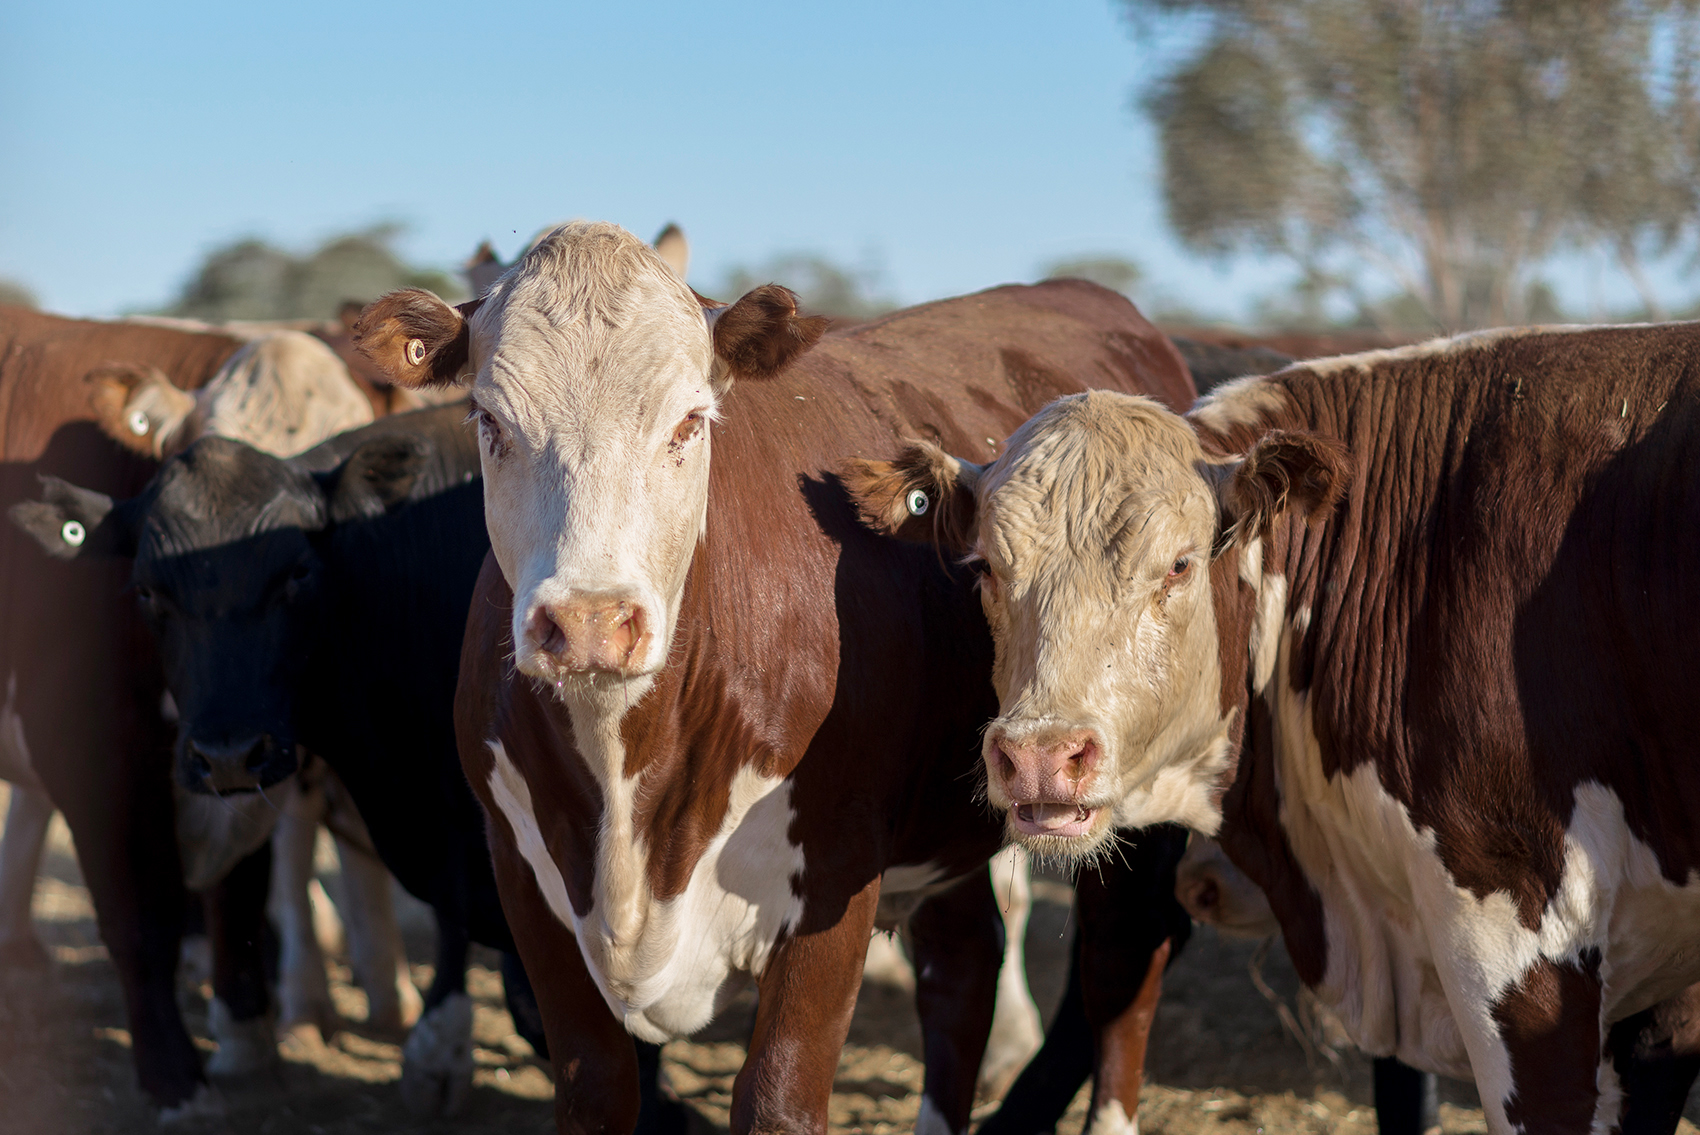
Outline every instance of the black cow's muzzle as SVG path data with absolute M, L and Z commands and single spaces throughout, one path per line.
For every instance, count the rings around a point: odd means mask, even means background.
M 182 743 L 179 771 L 182 784 L 192 792 L 221 795 L 262 790 L 279 782 L 298 770 L 294 744 L 280 744 L 270 733 L 231 738 L 214 739 L 189 736 Z

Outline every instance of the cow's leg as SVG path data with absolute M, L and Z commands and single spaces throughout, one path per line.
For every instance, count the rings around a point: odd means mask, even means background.
M 859 892 L 849 896 L 836 923 L 784 939 L 775 949 L 759 982 L 760 997 L 748 1057 L 734 1084 L 730 1126 L 733 1132 L 804 1131 L 825 1133 L 828 1105 L 840 1053 L 847 1035 L 878 902 L 879 878 L 876 874 Z M 990 1013 L 990 988 L 982 1012 Z M 972 1088 L 972 1066 L 967 1077 Z
M 463 1105 L 470 1090 L 473 1071 L 472 1038 L 473 1005 L 466 992 L 465 977 L 470 942 L 466 929 L 434 909 L 437 937 L 434 979 L 424 998 L 424 1011 L 404 1042 L 401 1093 L 405 1104 L 418 1115 L 452 1115 Z
M 1175 897 L 1175 871 L 1186 844 L 1186 831 L 1171 824 L 1124 834 L 1111 855 L 1082 871 L 1076 889 L 1081 931 L 1081 976 L 1085 1013 L 1096 1042 L 1096 1070 L 1092 1117 L 1094 1135 L 1137 1131 L 1137 1110 L 1150 1027 L 1155 1015 L 1164 968 L 1190 934 L 1191 920 Z
M 76 846 L 79 864 L 96 910 L 100 932 L 124 992 L 138 1080 L 143 1091 L 169 1116 L 199 1110 L 204 1081 L 199 1060 L 176 1003 L 176 978 L 186 895 L 177 850 L 172 800 L 163 761 L 148 761 L 135 751 L 109 761 L 80 760 L 69 752 L 40 761 L 50 793 L 65 817 Z M 61 783 L 58 773 L 79 772 Z M 96 786 L 93 768 L 106 778 Z
M 310 887 L 314 878 L 314 856 L 317 831 L 323 810 L 323 797 L 305 774 L 292 778 L 271 842 L 273 851 L 273 907 L 279 922 L 281 945 L 279 991 L 281 1029 L 310 1024 L 325 1038 L 333 1032 L 338 1018 L 329 989 L 324 956 L 315 929 Z
M 946 891 L 923 901 L 909 920 L 910 941 L 915 957 L 917 1007 L 922 1025 L 925 1068 L 923 1096 L 915 1127 L 916 1135 L 959 1135 L 968 1129 L 976 1084 L 994 1014 L 994 1002 L 999 990 L 999 971 L 1005 956 L 1004 927 L 987 870 L 979 870 Z
M 1095 1051 L 1093 1033 L 1087 1020 L 1081 988 L 1080 935 L 1077 929 L 1069 954 L 1070 962 L 1064 995 L 1041 1048 L 1016 1079 L 998 1110 L 980 1126 L 976 1135 L 1039 1135 L 1052 1132 L 1082 1085 L 1092 1073 Z
M 1695 986 L 1666 1002 L 1612 1025 L 1606 1045 L 1620 1082 L 1624 1100 L 1620 1123 L 1622 1135 L 1670 1135 L 1677 1129 L 1689 1092 L 1700 1073 L 1700 986 Z
M 1440 957 L 1442 979 L 1471 1060 L 1489 1131 L 1498 1135 L 1519 1130 L 1548 1133 L 1603 1131 L 1616 1127 L 1620 1100 L 1615 1073 L 1605 1058 L 1601 1011 L 1600 957 L 1597 950 L 1589 949 L 1559 963 L 1542 957 L 1496 995 L 1483 992 L 1499 958 Z
M 368 998 L 368 1025 L 393 1030 L 410 1027 L 421 1015 L 423 1002 L 409 975 L 405 951 L 394 910 L 390 873 L 370 850 L 339 835 L 337 841 L 345 903 L 342 910 L 352 969 Z
M 214 999 L 209 1011 L 210 1025 L 219 1049 L 208 1061 L 207 1071 L 215 1075 L 238 1075 L 263 1070 L 276 1062 L 277 1051 L 265 974 L 264 944 L 267 900 L 272 866 L 272 850 L 269 841 L 241 861 L 203 896 L 208 938 L 212 950 Z
M 1391 1057 L 1380 1057 L 1373 1061 L 1372 1080 L 1378 1135 L 1421 1135 L 1439 1129 L 1438 1094 L 1437 1076 L 1410 1067 Z
M 1004 928 L 1005 951 L 998 977 L 995 1011 L 987 1050 L 979 1072 L 977 1091 L 982 1098 L 1001 1097 L 1015 1077 L 1040 1048 L 1045 1036 L 1040 1015 L 1029 990 L 1025 968 L 1024 938 L 1031 909 L 1031 890 L 1026 852 L 1012 845 L 999 852 L 988 864 Z
M 49 963 L 48 955 L 34 931 L 31 910 L 34 887 L 54 807 L 46 793 L 36 788 L 13 785 L 3 834 L 0 838 L 0 968 L 45 968 Z
M 640 1118 L 639 1071 L 632 1041 L 610 1011 L 588 971 L 572 931 L 555 916 L 536 883 L 531 868 L 511 844 L 492 830 L 490 843 L 494 870 L 508 920 L 541 1016 L 547 1039 L 547 1057 L 555 1077 L 555 1116 L 558 1135 L 586 1133 L 623 1133 L 635 1130 Z

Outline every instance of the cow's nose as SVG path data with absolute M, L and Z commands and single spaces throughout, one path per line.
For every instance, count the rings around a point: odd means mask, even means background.
M 271 748 L 269 735 L 261 734 L 234 739 L 216 740 L 189 738 L 186 747 L 191 788 L 222 794 L 241 791 L 255 791 L 263 787 L 262 774 Z
M 603 673 L 630 674 L 642 671 L 652 640 L 651 621 L 644 605 L 628 594 L 586 594 L 558 603 L 542 604 L 534 608 L 527 622 L 527 636 L 535 649 L 547 657 L 559 673 Z
M 1006 734 L 992 737 L 988 752 L 992 773 L 1000 778 L 1009 797 L 1016 802 L 1073 802 L 1082 796 L 1100 761 L 1101 749 L 1095 733 L 1087 728 L 1039 737 L 1017 738 Z

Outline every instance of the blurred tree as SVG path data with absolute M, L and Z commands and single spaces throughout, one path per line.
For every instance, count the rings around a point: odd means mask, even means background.
M 22 284 L 12 280 L 0 278 L 0 304 L 6 304 L 33 308 L 37 306 L 37 300 L 33 292 Z
M 737 264 L 727 272 L 715 297 L 730 302 L 753 288 L 768 283 L 778 283 L 796 291 L 803 311 L 843 320 L 865 320 L 888 312 L 897 306 L 897 302 L 882 290 L 879 269 L 868 265 L 857 268 L 844 267 L 819 254 L 797 252 L 778 255 L 753 268 Z
M 298 257 L 253 237 L 211 251 L 165 314 L 215 321 L 332 318 L 346 301 L 365 302 L 398 287 L 424 287 L 452 301 L 463 297 L 464 288 L 448 273 L 415 268 L 403 263 L 391 247 L 401 228 L 387 224 L 332 238 L 313 251 Z
M 1147 90 L 1141 102 L 1158 127 L 1164 163 L 1163 188 L 1169 219 L 1185 244 L 1210 253 L 1257 251 L 1290 256 L 1306 281 L 1326 280 L 1353 308 L 1367 306 L 1361 291 L 1367 268 L 1389 274 L 1436 328 L 1522 321 L 1529 316 L 1530 278 L 1537 266 L 1559 248 L 1603 248 L 1616 257 L 1654 315 L 1661 309 L 1642 268 L 1643 255 L 1667 253 L 1693 231 L 1700 204 L 1694 172 L 1700 167 L 1700 0 L 1121 0 L 1137 27 L 1152 16 L 1182 14 L 1199 22 L 1201 48 Z
M 1052 262 L 1042 271 L 1045 279 L 1070 278 L 1085 279 L 1125 295 L 1130 294 L 1143 278 L 1143 272 L 1134 261 L 1110 254 L 1099 254 L 1060 259 Z

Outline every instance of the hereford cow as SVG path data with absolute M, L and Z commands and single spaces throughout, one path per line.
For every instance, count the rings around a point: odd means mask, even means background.
M 1076 282 L 1003 289 L 898 313 L 819 343 L 824 321 L 797 316 L 791 294 L 772 285 L 708 310 L 651 249 L 612 225 L 570 224 L 542 239 L 482 300 L 454 309 L 422 291 L 396 292 L 366 311 L 361 343 L 401 386 L 473 380 L 492 547 L 469 616 L 456 711 L 462 763 L 488 814 L 498 882 L 544 1013 L 561 1130 L 631 1130 L 638 1102 L 626 1030 L 654 1042 L 695 1032 L 747 981 L 756 980 L 761 999 L 748 1059 L 734 1086 L 733 1128 L 821 1128 L 870 933 L 909 914 L 927 1056 L 920 1131 L 965 1131 L 1003 945 L 984 861 L 1003 836 L 965 786 L 990 699 L 990 643 L 959 574 L 927 551 L 888 544 L 860 528 L 833 471 L 844 458 L 920 434 L 990 456 L 1014 421 L 1060 392 L 1107 384 L 1188 404 L 1191 388 L 1174 349 L 1114 293 Z M 1119 1000 L 1141 1046 L 1161 962 Z
M 999 714 L 984 738 L 987 793 L 1021 843 L 1078 860 L 1101 854 L 1110 825 L 1178 820 L 1210 833 L 1268 897 L 1298 972 L 1365 1050 L 1477 1082 L 1492 1132 L 1609 1130 L 1619 1122 L 1624 1064 L 1646 1038 L 1611 1026 L 1648 1020 L 1669 1055 L 1685 1059 L 1686 988 L 1700 976 L 1700 858 L 1691 835 L 1700 801 L 1690 694 L 1695 679 L 1688 595 L 1700 573 L 1700 489 L 1691 473 L 1700 426 L 1700 324 L 1500 332 L 1301 365 L 1225 387 L 1184 419 L 1148 400 L 1104 392 L 1059 400 L 1021 428 L 998 459 L 981 465 L 922 446 L 891 466 L 860 470 L 864 511 L 891 529 L 909 524 L 903 502 L 919 492 L 941 502 L 935 532 L 976 564 L 998 652 Z

